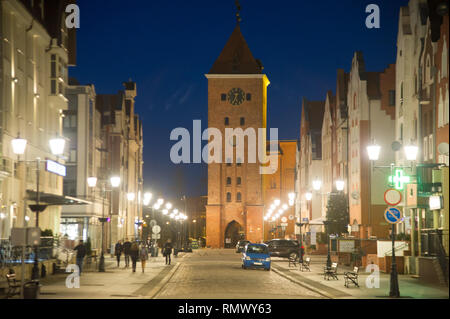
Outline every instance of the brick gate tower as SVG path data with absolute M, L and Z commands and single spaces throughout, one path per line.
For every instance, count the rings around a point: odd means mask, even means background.
M 237 158 L 235 146 L 232 163 L 227 163 L 231 158 L 225 158 L 225 143 L 236 143 L 231 140 L 226 142 L 225 133 L 226 128 L 241 128 L 245 130 L 253 127 L 257 133 L 259 128 L 266 128 L 267 92 L 269 81 L 266 75 L 262 73 L 263 67 L 260 61 L 254 58 L 241 32 L 239 23 L 240 19 L 238 14 L 238 22 L 226 45 L 206 76 L 208 80 L 208 128 L 218 128 L 222 134 L 222 163 L 209 163 L 208 168 L 208 201 L 206 209 L 206 226 L 207 246 L 214 248 L 232 248 L 238 240 L 244 238 L 253 242 L 263 241 L 263 181 L 264 175 L 260 174 L 260 163 L 257 155 L 256 163 L 249 163 L 247 153 L 247 137 L 245 141 L 245 159 Z

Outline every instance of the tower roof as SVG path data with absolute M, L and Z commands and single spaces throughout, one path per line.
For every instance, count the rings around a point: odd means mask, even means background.
M 254 58 L 240 30 L 239 24 L 238 23 L 225 46 L 209 72 L 209 74 L 261 74 L 263 67 L 261 62 Z

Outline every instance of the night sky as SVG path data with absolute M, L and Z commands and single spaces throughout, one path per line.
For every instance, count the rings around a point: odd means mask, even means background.
M 227 41 L 236 24 L 234 0 L 196 0 L 190 1 L 168 0 L 77 0 L 81 13 L 81 27 L 78 31 L 77 66 L 70 68 L 70 76 L 78 79 L 83 84 L 95 84 L 97 94 L 115 93 L 123 88 L 122 83 L 130 78 L 137 83 L 136 111 L 144 123 L 144 188 L 166 198 L 179 198 L 182 193 L 191 196 L 206 195 L 207 170 L 204 164 L 173 165 L 170 160 L 170 148 L 175 142 L 169 140 L 171 129 L 183 126 L 192 132 L 192 120 L 201 119 L 204 130 L 207 124 L 207 81 L 205 77 Z M 268 90 L 268 127 L 279 127 L 279 139 L 298 139 L 302 97 L 312 100 L 324 99 L 328 89 L 335 92 L 336 68 L 342 68 L 349 71 L 354 51 L 363 51 L 367 70 L 382 71 L 390 63 L 395 63 L 399 7 L 407 4 L 407 0 L 374 0 L 366 1 L 346 0 L 298 1 L 241 0 L 241 30 L 254 56 L 262 61 L 271 84 Z M 381 11 L 381 29 L 369 29 L 365 28 L 366 6 L 372 3 L 378 4 Z

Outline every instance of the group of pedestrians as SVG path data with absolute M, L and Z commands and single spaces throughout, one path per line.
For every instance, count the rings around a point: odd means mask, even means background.
M 115 254 L 117 262 L 117 266 L 119 269 L 120 265 L 121 255 L 123 254 L 125 258 L 125 268 L 129 268 L 131 258 L 132 270 L 135 273 L 138 260 L 141 262 L 142 271 L 144 274 L 146 263 L 149 257 L 149 252 L 148 245 L 144 243 L 139 245 L 137 241 L 130 242 L 126 237 L 124 242 L 118 241 L 115 246 Z M 163 251 L 163 255 L 166 259 L 166 265 L 170 265 L 171 261 L 171 256 L 173 247 L 170 239 L 164 244 Z
M 126 237 L 124 241 L 118 241 L 115 246 L 115 254 L 117 262 L 117 266 L 119 269 L 122 253 L 124 256 L 125 264 L 125 268 L 129 268 L 131 262 L 133 274 L 136 270 L 138 259 L 141 263 L 142 271 L 143 274 L 145 271 L 146 263 L 149 257 L 149 246 L 145 243 L 140 244 L 136 241 L 130 242 Z M 79 269 L 79 274 L 81 274 L 85 257 L 87 252 L 86 246 L 84 245 L 83 240 L 80 240 L 78 245 L 74 249 L 76 252 L 76 263 Z M 163 255 L 166 261 L 166 265 L 171 265 L 171 257 L 173 246 L 170 239 L 163 245 L 162 251 Z

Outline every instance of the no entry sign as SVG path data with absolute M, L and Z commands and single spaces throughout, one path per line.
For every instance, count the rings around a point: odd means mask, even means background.
M 401 192 L 395 189 L 388 189 L 384 194 L 384 200 L 386 203 L 387 204 L 391 206 L 395 206 L 399 204 L 402 200 L 402 196 Z

